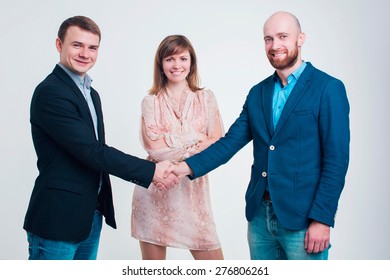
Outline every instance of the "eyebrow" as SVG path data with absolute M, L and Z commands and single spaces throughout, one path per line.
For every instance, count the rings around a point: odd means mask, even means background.
M 72 44 L 75 44 L 86 45 L 88 44 L 86 44 L 82 42 L 77 41 L 73 41 Z M 89 45 L 87 46 L 89 47 L 93 47 L 97 48 L 100 46 L 98 45 Z
M 274 36 L 268 35 L 264 36 L 264 39 L 276 37 L 282 35 L 290 35 L 290 33 L 286 32 L 279 32 Z

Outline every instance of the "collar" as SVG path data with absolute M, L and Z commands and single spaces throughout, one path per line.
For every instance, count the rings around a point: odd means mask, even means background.
M 287 77 L 287 84 L 289 84 L 292 80 L 293 79 L 298 80 L 305 68 L 306 68 L 307 64 L 304 60 L 301 65 L 292 73 Z M 273 75 L 274 80 L 279 82 L 280 84 L 281 82 L 281 80 L 277 74 L 276 70 Z
M 71 77 L 71 78 L 75 83 L 78 86 L 84 87 L 84 86 L 88 89 L 90 89 L 92 81 L 93 81 L 89 75 L 87 74 L 83 77 L 79 75 L 76 74 L 67 68 L 67 67 L 60 63 L 57 64 Z

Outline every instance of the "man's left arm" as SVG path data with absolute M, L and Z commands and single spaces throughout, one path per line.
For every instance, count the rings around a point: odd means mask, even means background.
M 309 218 L 333 227 L 334 221 L 339 199 L 344 186 L 346 173 L 348 168 L 349 160 L 349 146 L 350 140 L 349 117 L 349 104 L 345 88 L 342 82 L 336 79 L 332 79 L 325 87 L 322 95 L 319 116 L 319 129 L 322 159 L 321 160 L 321 172 L 318 189 L 313 205 L 309 214 Z
M 327 84 L 322 95 L 319 117 L 319 129 L 321 145 L 322 159 L 321 174 L 317 193 L 308 217 L 313 220 L 307 231 L 305 238 L 305 247 L 309 253 L 316 253 L 321 251 L 328 247 L 330 238 L 330 227 L 334 227 L 335 217 L 339 199 L 345 183 L 345 178 L 349 162 L 349 146 L 350 140 L 349 117 L 349 104 L 343 83 L 337 79 L 333 79 Z

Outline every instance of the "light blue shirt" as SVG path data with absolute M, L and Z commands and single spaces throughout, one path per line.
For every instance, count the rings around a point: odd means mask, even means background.
M 60 63 L 57 64 L 72 78 L 72 79 L 78 87 L 82 93 L 87 102 L 92 118 L 94 126 L 95 135 L 97 140 L 98 140 L 98 126 L 96 110 L 93 103 L 91 96 L 91 86 L 92 80 L 89 75 L 86 74 L 84 78 L 74 73 Z
M 275 80 L 275 85 L 274 89 L 272 109 L 273 113 L 273 124 L 275 129 L 285 105 L 300 76 L 304 70 L 307 64 L 304 61 L 294 72 L 287 77 L 287 85 L 283 87 L 282 83 L 280 79 L 275 72 L 274 76 Z

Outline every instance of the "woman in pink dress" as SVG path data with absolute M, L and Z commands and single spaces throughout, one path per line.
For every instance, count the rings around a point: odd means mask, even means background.
M 181 35 L 172 35 L 164 39 L 160 44 L 155 57 L 154 68 L 154 82 L 149 95 L 145 96 L 142 102 L 141 140 L 150 160 L 157 162 L 167 160 L 178 162 L 204 149 L 219 139 L 224 133 L 221 118 L 216 100 L 213 93 L 207 89 L 200 88 L 195 52 L 189 40 Z M 191 181 L 186 177 L 181 179 L 180 183 L 173 188 L 160 190 L 153 183 L 146 189 L 135 185 L 133 197 L 131 230 L 133 237 L 139 240 L 143 259 L 166 259 L 166 247 L 172 247 L 189 249 L 194 259 L 223 259 L 223 254 L 216 230 L 211 207 L 208 177 L 206 176 Z

